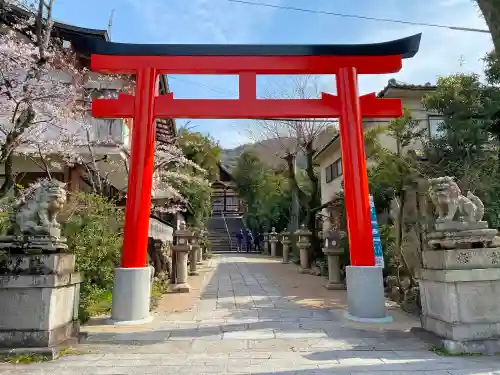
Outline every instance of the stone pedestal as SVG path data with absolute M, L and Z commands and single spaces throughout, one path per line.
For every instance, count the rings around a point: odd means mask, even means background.
M 290 237 L 290 233 L 288 232 L 282 232 L 281 235 L 282 235 L 281 240 L 283 251 L 282 256 L 283 258 L 282 263 L 284 264 L 288 264 L 289 262 L 289 254 L 291 242 Z
M 172 248 L 175 259 L 175 278 L 174 283 L 169 286 L 169 291 L 176 293 L 186 293 L 190 291 L 190 287 L 188 283 L 188 256 L 192 249 L 191 241 L 194 235 L 186 228 L 185 222 L 180 222 L 180 229 L 175 233 L 176 243 Z M 196 262 L 194 262 L 195 266 Z
M 264 233 L 263 238 L 264 238 L 263 243 L 263 254 L 265 255 L 269 255 L 269 235 L 268 233 Z
M 276 257 L 277 253 L 277 244 L 278 240 L 276 239 L 271 239 L 270 241 L 271 257 Z
M 500 249 L 497 244 L 497 230 L 488 228 L 487 222 L 482 221 L 484 206 L 480 199 L 470 192 L 466 196 L 462 195 L 458 186 L 452 177 L 442 177 L 429 180 L 431 198 L 437 209 L 438 218 L 432 232 L 427 235 L 428 245 L 422 255 L 423 265 L 419 281 L 422 306 L 421 324 L 424 329 L 438 336 L 443 348 L 452 353 L 500 353 Z
M 46 348 L 48 353 L 52 353 L 52 348 L 69 340 L 76 338 L 79 330 L 78 317 L 80 275 L 75 272 L 75 255 L 62 253 L 46 255 L 9 255 L 6 262 L 1 262 L 0 266 L 6 272 L 0 276 L 0 349 L 32 348 L 43 352 Z
M 189 264 L 190 262 L 189 270 L 189 274 L 190 276 L 194 276 L 199 275 L 199 273 L 197 269 L 197 259 L 198 255 L 199 245 L 192 244 L 192 249 L 189 254 Z
M 301 228 L 294 233 L 298 239 L 297 244 L 299 248 L 300 254 L 300 264 L 299 273 L 310 273 L 311 271 L 309 260 L 309 248 L 310 244 L 309 237 L 312 234 L 305 227 L 303 223 Z
M 272 229 L 270 233 L 269 234 L 269 239 L 271 251 L 271 257 L 276 257 L 277 255 L 277 248 L 276 246 L 278 242 L 278 232 L 277 234 L 274 227 L 272 227 Z
M 190 286 L 188 283 L 188 255 L 191 251 L 191 245 L 185 245 L 181 246 L 176 244 L 173 248 L 173 250 L 176 254 L 176 265 L 175 263 L 176 271 L 176 277 L 175 284 L 169 285 L 169 291 L 175 293 L 188 293 L 190 290 Z
M 500 352 L 500 305 L 499 301 L 500 281 L 500 248 L 481 248 L 477 249 L 461 249 L 431 250 L 423 252 L 423 260 L 424 268 L 421 272 L 419 284 L 420 288 L 422 307 L 422 327 L 440 337 L 444 348 L 448 351 L 454 353 L 469 352 L 496 353 Z
M 331 230 L 328 225 L 328 229 L 323 232 L 324 245 L 323 252 L 327 257 L 328 263 L 328 283 L 324 286 L 326 289 L 333 290 L 345 289 L 345 285 L 342 281 L 340 270 L 340 257 L 345 251 L 340 247 L 341 239 L 345 236 L 344 232 L 337 230 Z
M 343 253 L 343 249 L 336 249 L 324 248 L 323 253 L 327 256 L 328 262 L 328 283 L 323 286 L 329 290 L 342 290 L 346 288 L 342 280 L 340 269 L 340 257 Z
M 198 265 L 203 265 L 203 248 L 200 246 L 198 246 L 196 253 L 196 261 Z

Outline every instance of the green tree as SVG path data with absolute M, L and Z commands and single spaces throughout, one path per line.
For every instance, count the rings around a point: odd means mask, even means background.
M 464 74 L 460 73 L 438 79 L 436 91 L 425 96 L 423 102 L 426 108 L 443 116 L 443 120 L 438 127 L 438 134 L 431 138 L 427 146 L 426 155 L 429 159 L 430 175 L 451 175 L 457 178 L 462 189 L 485 191 L 492 180 L 491 168 L 495 169 L 496 157 L 493 153 L 494 149 L 489 128 L 490 122 L 487 117 L 488 108 L 486 97 L 486 88 L 477 74 Z
M 471 190 L 485 202 L 486 218 L 491 226 L 500 227 L 500 147 L 500 64 L 494 52 L 487 55 L 485 59 L 485 70 L 486 82 L 481 81 L 478 74 L 456 74 L 438 79 L 437 90 L 424 98 L 424 105 L 429 109 L 441 114 L 444 118 L 439 128 L 439 136 L 429 142 L 425 153 L 429 159 L 430 173 L 438 175 L 451 175 L 456 177 L 461 188 L 466 191 Z
M 405 109 L 402 117 L 392 120 L 388 125 L 372 129 L 367 137 L 368 156 L 377 163 L 369 172 L 370 186 L 376 200 L 385 202 L 382 206 L 389 207 L 388 202 L 394 202 L 395 210 L 394 230 L 395 228 L 394 259 L 397 272 L 402 268 L 414 283 L 413 275 L 404 254 L 404 236 L 407 220 L 404 215 L 407 198 L 407 191 L 416 187 L 421 173 L 421 168 L 412 148 L 415 142 L 422 141 L 427 129 L 420 127 L 418 121 L 412 118 L 410 111 Z M 381 147 L 376 137 L 379 132 L 383 132 L 395 140 L 396 145 L 395 150 L 389 150 Z
M 179 145 L 183 151 L 186 158 L 194 162 L 207 171 L 208 179 L 213 182 L 218 177 L 219 171 L 218 163 L 220 163 L 221 149 L 216 141 L 212 137 L 204 135 L 201 133 L 192 131 L 187 128 L 181 128 L 178 133 L 178 137 Z
M 267 169 L 257 156 L 253 151 L 245 151 L 239 158 L 233 174 L 240 196 L 247 202 L 247 208 L 246 221 L 249 226 L 260 231 L 269 229 L 274 226 L 278 230 L 284 230 L 289 220 L 289 201 L 291 197 L 290 187 L 287 179 L 283 174 Z
M 182 174 L 172 173 L 167 173 L 167 178 L 172 187 L 180 193 L 187 203 L 188 209 L 191 215 L 188 215 L 188 223 L 195 226 L 204 226 L 211 213 L 211 188 L 210 183 L 218 177 L 221 148 L 213 138 L 191 130 L 187 128 L 180 128 L 178 134 L 178 144 L 186 159 L 194 163 L 206 172 L 206 176 L 200 176 L 200 170 L 197 168 L 183 167 Z

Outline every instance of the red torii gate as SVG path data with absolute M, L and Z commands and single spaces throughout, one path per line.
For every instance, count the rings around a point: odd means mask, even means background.
M 375 266 L 362 121 L 362 117 L 381 118 L 398 117 L 402 115 L 401 99 L 378 99 L 374 93 L 359 97 L 358 91 L 358 74 L 381 74 L 398 72 L 402 67 L 402 59 L 414 56 L 418 50 L 421 34 L 380 44 L 359 45 L 319 45 L 307 46 L 285 45 L 141 45 L 114 43 L 85 39 L 75 43 L 92 53 L 91 68 L 98 73 L 136 74 L 136 95 L 120 94 L 117 99 L 93 99 L 92 112 L 95 117 L 110 118 L 133 118 L 132 144 L 125 218 L 124 240 L 121 265 L 121 269 L 142 269 L 147 267 L 147 249 L 155 141 L 155 118 L 162 118 L 260 119 L 275 118 L 339 118 L 346 206 L 350 247 L 351 266 L 365 268 Z M 175 99 L 173 93 L 158 95 L 158 74 L 231 74 L 239 76 L 239 99 Z M 336 74 L 337 96 L 323 93 L 321 99 L 256 99 L 256 78 L 257 74 L 263 75 L 278 74 Z M 380 318 L 381 312 L 364 313 L 358 304 L 375 303 L 380 311 L 380 303 L 371 301 L 370 296 L 363 293 L 354 301 L 350 301 L 350 312 L 355 316 L 372 315 Z

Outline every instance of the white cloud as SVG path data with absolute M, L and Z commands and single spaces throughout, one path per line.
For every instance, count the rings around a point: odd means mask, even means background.
M 125 0 L 135 8 L 138 14 L 144 18 L 144 25 L 149 28 L 152 38 L 149 42 L 168 43 L 243 43 L 258 42 L 260 31 L 264 29 L 276 9 L 259 7 L 245 7 L 238 4 L 221 1 L 207 0 Z M 281 1 L 276 1 L 277 5 Z
M 360 81 L 360 91 L 367 92 L 380 90 L 387 82 L 390 77 L 407 83 L 422 84 L 428 82 L 435 83 L 437 77 L 459 72 L 473 72 L 480 73 L 483 69 L 483 64 L 481 60 L 493 47 L 490 35 L 485 33 L 457 31 L 447 29 L 413 26 L 394 26 L 381 29 L 376 33 L 367 34 L 360 42 L 365 43 L 390 40 L 422 32 L 422 39 L 419 51 L 415 58 L 403 60 L 403 69 L 395 75 L 373 76 L 362 77 Z M 485 23 L 475 6 L 469 1 L 465 2 L 455 1 L 456 6 L 451 9 L 449 3 L 446 9 L 439 9 L 429 3 L 421 10 L 429 15 L 429 7 L 434 7 L 434 18 L 428 18 L 426 22 L 450 25 L 459 25 L 472 28 L 487 29 Z

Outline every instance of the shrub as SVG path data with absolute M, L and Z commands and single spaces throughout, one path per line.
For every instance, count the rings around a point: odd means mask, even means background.
M 72 195 L 65 206 L 61 216 L 61 221 L 63 229 L 63 234 L 67 237 L 69 250 L 76 255 L 76 269 L 82 273 L 83 279 L 81 286 L 80 318 L 83 322 L 91 316 L 105 313 L 111 307 L 111 292 L 113 284 L 114 270 L 119 264 L 122 242 L 123 210 L 110 201 L 103 197 L 90 193 L 79 192 Z

